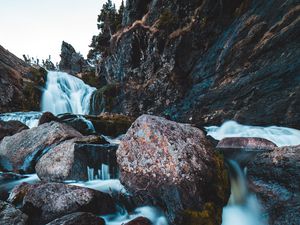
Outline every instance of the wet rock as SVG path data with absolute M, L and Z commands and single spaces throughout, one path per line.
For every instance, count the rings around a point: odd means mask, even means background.
M 22 182 L 14 187 L 11 191 L 7 200 L 9 202 L 15 205 L 22 203 L 24 197 L 30 189 L 34 188 L 34 186 L 35 185 L 24 182 Z
M 17 209 L 12 205 L 3 201 L 0 200 L 0 224 L 3 225 L 25 225 L 27 224 L 28 216 L 18 209 Z
M 55 220 L 49 223 L 46 224 L 48 225 L 105 225 L 105 221 L 103 219 L 96 216 L 91 213 L 81 212 L 76 212 L 78 213 L 73 213 L 62 217 Z
M 113 199 L 107 194 L 101 192 L 86 188 L 80 187 L 59 183 L 41 183 L 28 191 L 23 200 L 22 211 L 29 215 L 31 224 L 37 224 L 46 223 L 63 216 L 75 212 L 90 212 L 98 214 L 106 214 L 113 213 L 115 210 Z
M 130 117 L 120 114 L 107 113 L 103 113 L 97 116 L 85 116 L 86 118 L 92 122 L 96 132 L 104 135 L 116 137 L 122 134 L 126 133 L 126 132 L 129 128 L 134 120 L 132 119 L 134 118 Z
M 27 173 L 34 172 L 34 167 L 39 158 L 49 150 L 49 148 L 54 146 L 65 140 L 70 139 L 76 137 L 82 137 L 82 135 L 78 132 L 72 128 L 66 125 L 55 122 L 50 122 L 52 123 L 47 123 L 29 130 L 25 130 L 21 132 L 9 137 L 5 137 L 0 144 L 0 165 L 4 170 L 18 172 L 25 172 Z
M 115 154 L 117 146 L 108 144 L 99 144 L 99 139 L 96 135 L 83 138 L 77 138 L 65 141 L 51 149 L 39 160 L 35 167 L 37 174 L 41 180 L 46 181 L 56 181 L 58 182 L 68 180 L 74 180 L 81 181 L 88 180 L 88 172 L 87 168 L 93 168 L 95 172 L 98 171 L 103 163 L 109 166 L 111 174 L 111 178 L 116 178 L 117 171 L 116 156 Z M 96 141 L 95 145 L 92 141 Z
M 272 142 L 266 139 L 253 137 L 234 137 L 230 138 L 225 138 L 220 141 L 216 147 L 224 156 L 227 159 L 232 159 L 238 161 L 241 166 L 245 166 L 248 162 L 255 158 L 256 155 L 265 152 L 269 152 L 274 150 L 277 146 Z
M 221 210 L 228 199 L 228 182 L 222 159 L 217 156 L 213 150 L 211 143 L 207 140 L 203 132 L 200 130 L 187 124 L 182 124 L 174 122 L 155 116 L 143 115 L 136 120 L 126 134 L 117 151 L 117 157 L 120 167 L 121 181 L 136 198 L 137 204 L 157 204 L 163 207 L 167 214 L 168 219 L 173 223 L 180 224 L 182 222 L 182 215 L 189 210 L 196 210 L 200 211 L 205 210 L 204 206 L 209 203 L 212 209 L 216 212 L 212 220 L 221 221 Z
M 152 225 L 152 222 L 148 219 L 144 217 L 136 217 L 138 218 L 134 219 L 131 221 L 125 224 L 126 225 Z
M 90 135 L 95 133 L 95 130 L 93 124 L 83 116 L 79 115 L 69 114 L 71 113 L 65 113 L 67 114 L 62 114 L 58 115 L 58 119 L 62 122 L 72 127 L 84 135 Z
M 299 224 L 300 220 L 300 182 L 299 184 L 300 176 L 299 172 L 300 170 L 300 146 L 292 146 L 288 147 L 276 148 L 274 151 L 257 155 L 253 161 L 249 165 L 247 171 L 249 177 L 251 190 L 255 192 L 262 202 L 264 210 L 268 213 L 269 220 L 269 224 Z
M 59 119 L 50 112 L 44 112 L 40 118 L 38 124 L 39 125 L 41 125 L 45 123 L 50 123 L 48 122 L 54 121 L 59 122 Z
M 23 130 L 28 129 L 28 127 L 24 124 L 18 121 L 10 121 L 4 122 L 6 121 L 0 121 L 0 141 L 6 136 L 10 136 L 15 134 L 18 133 Z

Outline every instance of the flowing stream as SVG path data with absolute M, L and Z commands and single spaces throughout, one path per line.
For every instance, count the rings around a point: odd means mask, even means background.
M 90 98 L 95 89 L 85 84 L 82 80 L 63 72 L 53 72 L 49 71 L 47 79 L 46 87 L 42 97 L 42 107 L 41 111 L 49 111 L 56 115 L 63 113 L 83 114 L 89 114 L 90 110 Z M 244 172 L 235 161 L 228 161 L 231 177 L 231 196 L 227 206 L 223 209 L 223 225 L 264 225 L 268 223 L 263 219 L 260 205 L 254 194 L 249 193 Z M 241 125 L 233 121 L 229 121 L 218 127 L 216 126 L 206 127 L 208 134 L 214 138 L 219 140 L 225 137 L 259 137 L 267 139 L 274 142 L 279 146 L 296 145 L 300 144 L 300 131 L 294 129 L 274 126 L 268 127 L 249 126 Z M 96 172 L 93 168 L 87 168 L 87 173 L 90 181 L 85 182 L 77 182 L 71 181 L 65 182 L 73 185 L 82 186 L 109 193 L 113 192 L 126 194 L 126 190 L 117 178 L 111 177 L 109 171 L 110 165 L 106 164 L 102 164 Z M 120 206 L 117 214 L 104 216 L 107 225 L 120 225 L 129 221 L 139 216 L 143 216 L 148 218 L 152 221 L 153 225 L 168 225 L 167 221 L 163 213 L 160 209 L 148 206 L 135 209 L 130 215 L 124 208 Z M 6 121 L 13 120 L 19 120 L 31 128 L 37 126 L 42 112 L 19 112 L 15 113 L 10 113 L 0 114 L 0 120 Z M 37 176 L 33 174 L 19 180 L 6 181 L 0 185 L 0 190 L 10 190 L 19 183 L 24 182 L 34 183 L 39 181 Z M 114 145 L 119 144 L 120 138 L 113 139 L 109 137 L 103 136 L 109 143 Z

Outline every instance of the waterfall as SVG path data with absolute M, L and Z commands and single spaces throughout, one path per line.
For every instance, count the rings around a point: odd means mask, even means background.
M 92 93 L 97 89 L 87 85 L 80 79 L 76 77 L 63 72 L 49 71 L 47 75 L 47 81 L 45 90 L 42 97 L 42 111 L 47 111 L 51 112 L 56 115 L 62 113 L 85 114 L 89 114 L 90 110 L 90 100 Z
M 267 225 L 267 218 L 264 217 L 262 211 L 261 206 L 256 196 L 248 191 L 247 183 L 245 175 L 241 168 L 236 161 L 228 160 L 227 163 L 229 170 L 231 186 L 231 195 L 227 206 L 223 208 L 222 225 L 241 225 L 239 224 L 248 225 Z

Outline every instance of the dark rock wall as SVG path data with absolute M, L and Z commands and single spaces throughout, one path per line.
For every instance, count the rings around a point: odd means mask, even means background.
M 114 35 L 111 41 L 111 54 L 102 60 L 98 76 L 105 78 L 109 84 L 118 84 L 120 90 L 112 110 L 135 116 L 145 113 L 164 115 L 179 121 L 196 123 L 200 125 L 220 123 L 228 119 L 234 119 L 242 123 L 263 125 L 274 124 L 300 128 L 300 69 L 299 50 L 300 44 L 297 38 L 300 34 L 299 19 L 300 6 L 299 1 L 293 0 L 288 1 L 274 0 L 219 0 L 211 1 L 205 0 L 177 1 L 147 0 L 128 0 L 123 20 L 124 27 Z
M 40 110 L 40 101 L 42 93 L 41 89 L 44 85 L 46 80 L 46 71 L 41 68 L 35 68 L 28 65 L 23 61 L 5 49 L 0 45 L 0 113 L 3 112 L 21 111 Z

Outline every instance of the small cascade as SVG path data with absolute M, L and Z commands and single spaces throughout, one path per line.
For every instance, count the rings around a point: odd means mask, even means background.
M 47 77 L 47 81 L 45 90 L 42 97 L 42 111 L 47 111 L 51 112 L 56 115 L 62 113 L 85 114 L 89 114 L 90 110 L 90 99 L 92 94 L 96 89 L 86 84 L 80 79 L 76 77 L 63 72 L 49 71 Z
M 222 225 L 267 225 L 267 218 L 264 218 L 261 207 L 258 200 L 254 194 L 249 193 L 246 179 L 245 174 L 240 167 L 237 162 L 232 160 L 228 160 L 227 163 L 229 170 L 231 186 L 231 193 L 228 204 L 227 206 L 223 208 Z
M 228 121 L 224 123 L 219 127 L 215 126 L 205 127 L 208 135 L 212 136 L 215 140 L 220 140 L 227 137 L 258 137 L 266 139 L 271 141 L 279 147 L 290 145 L 300 145 L 300 130 L 295 130 L 297 129 L 283 127 L 273 126 L 265 127 L 255 126 L 241 125 L 234 121 Z
M 19 121 L 26 125 L 30 128 L 35 127 L 38 125 L 39 119 L 41 117 L 42 113 L 40 112 L 14 112 L 12 113 L 6 113 L 0 114 L 0 121 L 10 121 L 12 120 Z

